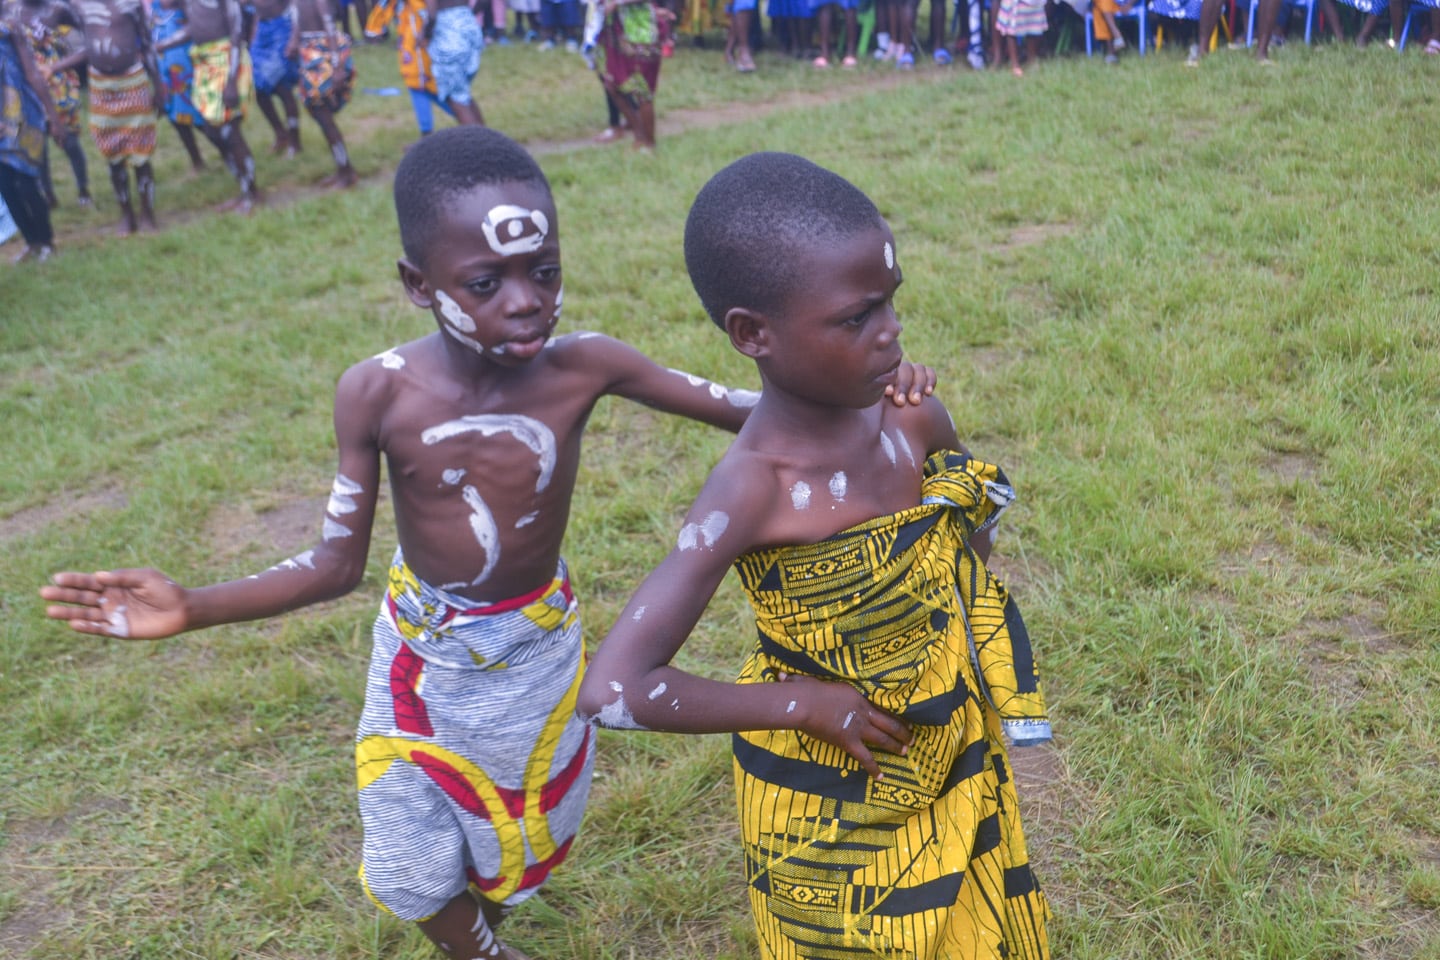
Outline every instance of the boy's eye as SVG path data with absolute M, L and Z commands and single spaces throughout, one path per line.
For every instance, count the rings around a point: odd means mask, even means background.
M 496 278 L 484 278 L 477 280 L 471 281 L 466 284 L 466 289 L 477 295 L 485 296 L 492 294 L 498 290 L 501 282 Z
M 549 265 L 537 269 L 533 274 L 534 278 L 537 282 L 548 284 L 553 282 L 559 278 L 561 271 L 560 265 Z
M 844 323 L 849 326 L 859 326 L 864 324 L 868 319 L 873 311 L 873 307 L 867 309 L 860 313 L 846 319 Z

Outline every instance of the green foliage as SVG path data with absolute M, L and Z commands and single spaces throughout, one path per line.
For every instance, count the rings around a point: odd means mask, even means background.
M 966 443 L 1004 465 L 1021 493 L 996 553 L 1038 643 L 1059 735 L 1055 778 L 1021 785 L 1034 859 L 1054 905 L 1057 957 L 1440 958 L 1440 557 L 1440 336 L 1435 293 L 1433 62 L 1384 50 L 1285 47 L 1274 70 L 1225 52 L 1186 72 L 1174 45 L 1111 70 L 1080 57 L 1048 62 L 1017 82 L 1004 71 L 818 72 L 767 54 L 754 75 L 732 75 L 715 52 L 684 48 L 665 66 L 658 154 L 579 146 L 603 118 L 600 90 L 575 58 L 518 47 L 488 49 L 477 90 L 488 120 L 534 146 L 554 185 L 564 234 L 568 324 L 622 336 L 665 363 L 754 388 L 756 376 L 703 316 L 685 277 L 679 243 L 689 199 L 715 168 L 751 149 L 797 150 L 857 181 L 891 219 L 907 280 L 899 298 L 908 355 L 933 365 Z M 100 212 L 74 210 L 61 160 L 61 257 L 40 267 L 0 271 L 0 424 L 7 439 L 0 487 L 0 689 L 14 746 L 0 761 L 0 953 L 21 957 L 434 957 L 416 930 L 376 913 L 353 880 L 359 845 L 350 754 L 373 613 L 393 537 L 385 516 L 365 584 L 352 597 L 279 620 L 152 643 L 96 642 L 49 623 L 34 592 L 51 570 L 149 564 L 194 584 L 260 570 L 313 539 L 333 469 L 328 417 L 334 380 L 351 362 L 433 329 L 397 285 L 387 173 L 414 132 L 406 101 L 360 95 L 340 119 L 365 182 L 346 194 L 311 191 L 330 163 L 312 126 L 299 161 L 271 159 L 262 122 L 246 124 L 271 203 L 246 220 L 207 212 L 234 189 L 219 166 L 192 177 L 167 132 L 159 160 L 161 234 L 122 242 L 90 230 L 114 209 L 97 184 Z M 508 936 L 537 957 L 750 957 L 756 951 L 741 879 L 726 739 L 605 734 L 587 827 L 564 869 L 507 924 Z M 609 400 L 593 416 L 567 547 L 594 643 L 668 542 L 725 436 Z M 681 657 L 688 670 L 733 675 L 752 633 L 742 597 L 728 583 Z M 358 50 L 365 86 L 396 83 L 390 50 Z

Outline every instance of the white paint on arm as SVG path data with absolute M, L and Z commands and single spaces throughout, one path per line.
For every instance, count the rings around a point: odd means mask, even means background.
M 363 487 L 351 480 L 343 474 L 337 474 L 332 484 L 332 488 L 325 512 L 337 518 L 354 512 L 358 509 L 354 497 L 363 493 Z
M 690 523 L 683 526 L 677 539 L 677 549 L 684 551 L 696 549 L 702 546 L 706 549 L 712 549 L 729 524 L 729 515 L 721 511 L 712 511 L 699 523 Z

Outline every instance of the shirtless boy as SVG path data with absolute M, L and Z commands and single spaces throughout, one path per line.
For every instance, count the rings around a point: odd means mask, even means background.
M 486 127 L 463 126 L 444 130 L 411 146 L 395 173 L 395 200 L 404 254 L 397 269 L 411 302 L 432 314 L 438 330 L 351 366 L 339 379 L 333 412 L 339 460 L 319 544 L 250 578 L 187 590 L 154 569 L 58 574 L 41 592 L 50 615 L 85 633 L 146 638 L 274 615 L 345 594 L 359 583 L 365 568 L 383 460 L 388 469 L 399 544 L 378 618 L 356 750 L 364 840 L 362 879 L 372 899 L 420 928 L 449 958 L 522 958 L 495 938 L 494 928 L 508 911 L 533 894 L 568 853 L 584 811 L 593 760 L 593 733 L 573 716 L 584 656 L 578 609 L 561 553 L 586 423 L 599 397 L 614 394 L 735 431 L 745 421 L 754 397 L 658 366 L 630 346 L 593 332 L 553 336 L 564 303 L 557 216 L 545 176 L 523 148 Z M 929 370 L 901 365 L 895 403 L 918 403 L 934 381 Z
M 85 47 L 48 67 L 54 73 L 88 62 L 90 94 L 90 132 L 108 165 L 112 186 L 123 217 L 116 231 L 130 235 L 141 227 L 152 231 L 156 226 L 154 210 L 155 184 L 151 159 L 155 149 L 157 113 L 162 110 L 165 100 L 149 26 L 141 0 L 79 0 L 78 11 L 85 38 Z M 131 200 L 128 168 L 132 164 L 135 170 L 135 192 L 139 199 L 139 221 Z
M 251 68 L 243 40 L 241 8 L 238 0 L 183 0 L 187 24 L 162 45 L 163 50 L 189 42 L 193 72 L 192 101 L 204 122 L 202 131 L 218 149 L 240 186 L 240 196 L 227 207 L 247 214 L 260 199 L 253 157 L 241 131 L 241 123 L 244 117 L 244 99 L 251 85 Z
M 740 353 L 755 360 L 764 389 L 754 411 L 695 499 L 670 553 L 643 583 L 595 653 L 578 697 L 582 713 L 607 728 L 731 733 L 746 878 L 763 960 L 898 958 L 909 960 L 1047 960 L 1046 902 L 1028 865 L 1003 733 L 1016 744 L 1049 740 L 1049 726 L 1023 620 L 987 566 L 996 518 L 1014 495 L 1002 472 L 969 457 L 944 406 L 935 398 L 901 409 L 881 399 L 902 352 L 894 298 L 902 279 L 894 235 L 871 201 L 844 179 L 793 154 L 761 153 L 737 160 L 709 181 L 694 201 L 685 230 L 686 266 L 706 311 Z M 758 639 L 735 684 L 681 671 L 671 662 L 732 565 L 755 610 Z

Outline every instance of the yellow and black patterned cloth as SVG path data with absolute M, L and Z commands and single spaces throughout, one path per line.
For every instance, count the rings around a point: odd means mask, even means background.
M 1050 731 L 1028 635 L 1014 603 L 969 547 L 969 537 L 991 526 L 1014 495 L 999 468 L 945 451 L 928 458 L 920 506 L 861 524 L 816 544 L 766 550 L 739 557 L 735 568 L 756 612 L 759 640 L 741 675 L 741 683 L 775 682 L 781 672 L 852 683 L 871 702 L 908 722 L 915 736 L 906 756 L 876 752 L 884 777 L 874 781 L 846 752 L 797 731 L 761 731 L 734 735 L 734 763 L 748 886 L 763 957 L 784 960 L 847 960 L 851 958 L 1048 958 L 1047 903 L 1030 869 L 1002 729 L 1016 743 L 1047 741 Z

